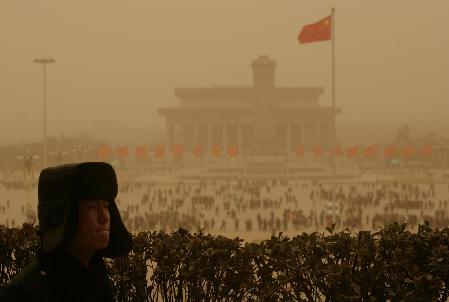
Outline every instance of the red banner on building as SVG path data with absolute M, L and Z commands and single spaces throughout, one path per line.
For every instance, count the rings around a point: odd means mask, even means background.
M 183 145 L 177 144 L 173 146 L 173 155 L 176 157 L 182 157 L 184 154 L 184 149 Z
M 110 159 L 112 151 L 110 146 L 108 145 L 103 145 L 98 148 L 96 153 L 98 161 L 99 160 L 106 160 Z
M 378 152 L 378 144 L 374 144 L 370 145 L 364 149 L 364 156 L 367 157 L 371 157 L 369 158 L 376 156 Z
M 430 145 L 424 145 L 421 150 L 421 156 L 424 157 L 431 157 L 433 154 L 433 147 Z
M 396 153 L 396 145 L 392 145 L 394 144 L 390 145 L 389 145 L 385 148 L 384 153 L 384 157 L 385 159 L 389 159 L 393 157 Z
M 158 158 L 162 158 L 165 157 L 165 146 L 163 145 L 157 145 L 154 151 L 154 156 Z
M 194 148 L 193 152 L 195 157 L 201 157 L 203 154 L 202 146 L 200 145 L 196 145 Z
M 116 153 L 118 158 L 122 160 L 128 157 L 129 153 L 128 148 L 128 146 L 124 145 L 118 145 L 116 148 Z
M 344 156 L 344 150 L 341 144 L 337 144 L 334 148 L 330 149 L 330 151 L 329 152 L 332 157 L 335 153 L 335 156 L 339 157 Z
M 348 158 L 353 158 L 358 156 L 358 152 L 359 148 L 358 146 L 351 146 L 353 147 L 349 147 L 346 151 L 346 154 Z
M 221 154 L 221 147 L 218 145 L 213 145 L 212 148 L 212 155 L 216 157 L 220 156 Z
M 315 147 L 314 145 L 313 151 L 314 155 L 318 157 L 322 156 L 324 151 L 323 150 L 323 146 L 321 145 L 316 145 Z
M 304 155 L 305 151 L 304 150 L 304 145 L 297 145 L 295 148 L 296 155 L 299 157 L 305 156 Z
M 410 158 L 414 155 L 415 151 L 415 149 L 413 145 L 411 144 L 410 144 L 403 146 L 401 149 L 401 153 L 402 157 L 406 158 Z
M 237 147 L 233 146 L 232 146 L 228 148 L 228 155 L 232 157 L 236 157 L 238 153 L 238 151 Z
M 140 145 L 142 146 L 137 146 L 135 150 L 135 157 L 139 159 L 147 159 L 148 157 L 147 150 L 147 146 L 145 145 Z

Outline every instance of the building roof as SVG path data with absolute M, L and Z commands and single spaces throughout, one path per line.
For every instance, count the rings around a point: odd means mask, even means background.
M 251 87 L 236 87 L 216 86 L 211 87 L 201 88 L 175 88 L 175 95 L 180 99 L 184 98 L 195 97 L 221 97 L 226 96 L 230 97 L 232 96 L 249 97 L 254 96 L 258 89 Z M 320 87 L 276 87 L 273 89 L 274 97 L 279 96 L 290 96 L 294 97 L 309 96 L 318 97 L 324 92 L 324 88 Z
M 233 106 L 231 107 L 173 107 L 159 108 L 158 113 L 163 116 L 182 117 L 189 117 L 201 115 L 213 116 L 217 116 L 221 117 L 229 115 L 251 115 L 254 110 L 252 106 Z M 341 108 L 337 107 L 334 111 L 331 107 L 311 106 L 309 107 L 278 107 L 274 109 L 275 113 L 281 115 L 308 116 L 324 116 L 331 115 L 333 111 L 335 114 L 341 113 Z
M 276 62 L 273 60 L 267 55 L 260 55 L 257 59 L 253 61 L 251 65 L 253 66 L 256 65 L 272 65 L 272 66 L 276 65 Z

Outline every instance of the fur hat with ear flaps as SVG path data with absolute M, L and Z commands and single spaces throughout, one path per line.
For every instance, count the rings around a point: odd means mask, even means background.
M 83 200 L 103 199 L 109 201 L 110 227 L 109 243 L 106 248 L 97 252 L 100 256 L 113 258 L 125 255 L 132 249 L 132 238 L 122 221 L 115 200 L 118 190 L 116 174 L 112 166 L 103 162 L 86 162 L 82 163 L 69 164 L 47 168 L 40 172 L 38 187 L 38 206 L 39 232 L 42 241 L 41 252 L 47 254 L 58 248 L 64 248 L 73 237 L 77 226 L 78 218 L 78 201 Z

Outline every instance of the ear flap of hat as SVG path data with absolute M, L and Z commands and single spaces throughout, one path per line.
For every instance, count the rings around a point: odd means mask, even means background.
M 39 225 L 39 232 L 42 237 L 42 249 L 43 253 L 47 253 L 59 246 L 63 239 L 67 226 L 67 222 L 69 214 L 69 202 L 63 199 L 57 200 L 39 203 L 38 207 Z
M 131 250 L 133 243 L 132 239 L 132 235 L 128 232 L 121 219 L 120 214 L 117 207 L 115 202 L 110 202 L 109 208 L 110 218 L 110 231 L 109 242 L 108 246 L 104 249 L 99 251 L 97 254 L 101 256 L 110 258 L 114 258 L 125 255 Z
M 69 164 L 56 167 L 50 167 L 41 171 L 38 184 L 38 207 L 39 233 L 42 237 L 42 251 L 46 254 L 60 245 L 66 232 L 68 216 L 71 205 L 72 186 L 71 181 L 75 164 Z
M 97 254 L 104 257 L 113 258 L 125 255 L 132 249 L 132 237 L 122 222 L 120 214 L 115 201 L 118 191 L 118 187 L 116 175 L 112 166 L 106 163 L 100 162 L 81 163 L 77 168 L 75 174 L 75 193 L 78 200 L 83 200 L 101 198 L 109 201 L 110 225 L 109 245 L 104 249 L 97 252 Z

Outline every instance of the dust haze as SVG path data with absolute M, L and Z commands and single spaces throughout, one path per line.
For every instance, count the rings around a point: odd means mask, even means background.
M 370 1 L 348 0 L 320 1 L 286 0 L 170 1 L 136 0 L 42 1 L 0 1 L 1 68 L 0 80 L 0 225 L 16 227 L 25 222 L 37 223 L 38 176 L 43 167 L 71 162 L 106 160 L 116 168 L 119 182 L 118 205 L 125 223 L 131 231 L 189 229 L 258 241 L 280 231 L 293 235 L 299 232 L 323 230 L 333 221 L 338 229 L 375 230 L 392 222 L 407 223 L 410 229 L 416 231 L 419 223 L 426 221 L 437 227 L 449 227 L 449 135 L 449 24 L 447 0 L 388 0 Z M 330 15 L 333 6 L 335 10 L 334 20 L 326 23 L 326 39 L 313 43 L 298 43 L 298 35 L 303 28 Z M 332 85 L 332 48 L 335 44 L 335 86 Z M 329 41 L 329 23 L 335 31 L 334 44 Z M 43 139 L 44 119 L 47 120 L 48 141 Z M 44 65 L 34 61 L 51 58 L 56 62 Z M 43 115 L 44 94 L 47 101 L 47 119 Z M 331 105 L 334 86 L 336 109 Z
M 331 6 L 335 7 L 336 53 L 336 101 L 342 112 L 337 119 L 337 132 L 342 143 L 365 143 L 391 136 L 399 126 L 409 125 L 414 133 L 436 132 L 445 136 L 449 118 L 449 36 L 448 1 L 442 1 L 336 1 L 204 1 L 85 1 L 67 2 L 43 0 L 39 1 L 2 1 L 0 5 L 0 35 L 2 39 L 0 78 L 0 144 L 40 141 L 42 137 L 42 66 L 33 62 L 34 58 L 51 57 L 57 62 L 47 66 L 48 136 L 91 134 L 122 143 L 145 143 L 164 134 L 164 119 L 157 114 L 157 108 L 179 105 L 173 90 L 178 87 L 249 86 L 252 82 L 250 63 L 261 54 L 267 54 L 276 61 L 276 86 L 324 87 L 324 93 L 320 98 L 320 105 L 331 106 L 330 44 L 325 42 L 300 45 L 296 38 L 302 26 L 329 15 Z

